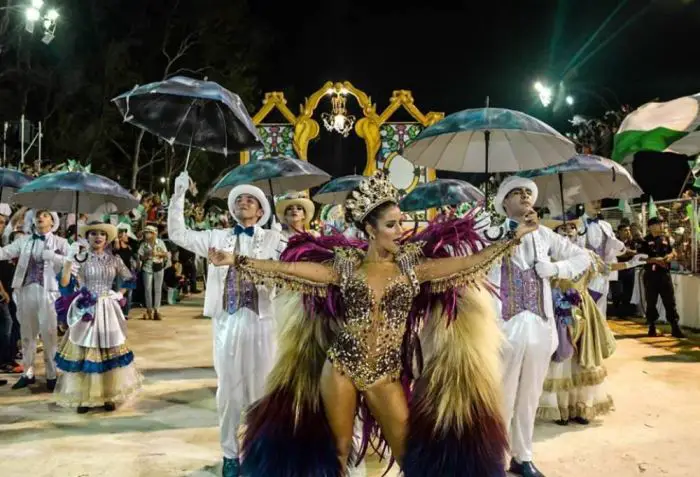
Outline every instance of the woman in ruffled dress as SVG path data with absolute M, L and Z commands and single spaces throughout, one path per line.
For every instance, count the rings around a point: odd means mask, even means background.
M 87 239 L 90 248 L 85 252 L 81 252 L 78 242 L 72 245 L 62 276 L 62 286 L 67 286 L 77 265 L 77 276 L 80 288 L 72 295 L 57 300 L 57 308 L 68 306 L 67 321 L 69 329 L 56 356 L 57 366 L 63 373 L 59 376 L 53 399 L 57 404 L 68 407 L 77 407 L 77 413 L 86 413 L 91 408 L 104 406 L 105 411 L 113 411 L 117 405 L 132 397 L 140 388 L 142 379 L 133 362 L 134 356 L 126 343 L 126 321 L 119 304 L 123 297 L 123 289 L 116 293 L 112 288 L 117 275 L 125 280 L 133 280 L 132 274 L 122 260 L 105 249 L 116 237 L 117 231 L 114 225 L 96 222 L 80 227 L 80 235 Z
M 406 476 L 505 477 L 504 461 L 507 437 L 502 417 L 498 365 L 500 340 L 491 298 L 482 279 L 492 263 L 513 249 L 523 235 L 537 228 L 532 222 L 519 227 L 513 238 L 487 247 L 480 241 L 475 216 L 434 224 L 407 241 L 404 236 L 396 188 L 380 174 L 364 179 L 345 203 L 349 219 L 370 238 L 368 242 L 352 241 L 339 234 L 316 238 L 307 234 L 292 238 L 280 262 L 254 259 L 216 250 L 209 252 L 212 265 L 236 267 L 243 279 L 279 286 L 291 291 L 278 299 L 279 344 L 277 362 L 268 378 L 266 396 L 248 410 L 242 446 L 242 475 L 250 477 L 342 477 L 351 462 L 360 460 L 369 445 L 386 445 Z M 362 446 L 353 449 L 354 418 L 359 411 L 364 427 Z
M 626 263 L 605 264 L 596 253 L 589 251 L 592 265 L 582 275 L 571 280 L 558 279 L 553 284 L 552 296 L 559 335 L 559 345 L 550 365 L 537 412 L 538 419 L 555 421 L 558 425 L 568 425 L 570 420 L 585 426 L 596 417 L 610 412 L 613 408 L 613 399 L 607 392 L 605 382 L 607 372 L 603 362 L 613 354 L 616 348 L 615 340 L 604 316 L 589 292 L 590 283 L 597 277 L 606 275 L 613 271 L 631 268 L 644 264 L 645 256 L 639 254 Z M 567 221 L 555 220 L 544 221 L 545 225 L 576 243 L 581 225 L 580 218 Z

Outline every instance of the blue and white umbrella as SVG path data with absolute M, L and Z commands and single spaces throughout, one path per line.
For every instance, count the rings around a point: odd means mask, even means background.
M 57 212 L 94 214 L 98 212 L 107 213 L 128 211 L 138 206 L 138 200 L 119 184 L 109 178 L 93 173 L 78 171 L 62 171 L 44 175 L 30 182 L 20 189 L 13 197 L 13 201 L 24 206 L 36 209 L 46 209 Z
M 322 204 L 344 204 L 347 197 L 354 189 L 358 187 L 361 181 L 367 178 L 367 177 L 360 175 L 349 175 L 336 178 L 323 185 L 313 197 L 313 200 Z
M 643 193 L 641 188 L 626 169 L 621 165 L 609 159 L 593 155 L 579 154 L 574 156 L 564 163 L 536 170 L 521 172 L 519 176 L 532 179 L 538 187 L 539 191 L 537 205 L 545 205 L 552 210 L 559 212 L 574 204 L 585 203 L 608 198 L 624 199 L 628 200 L 640 197 Z
M 232 170 L 217 183 L 209 193 L 210 197 L 225 199 L 232 188 L 244 184 L 253 185 L 263 190 L 265 194 L 272 196 L 284 193 L 301 191 L 315 187 L 326 182 L 330 179 L 330 175 L 309 162 L 291 158 L 271 158 L 251 162 L 239 166 Z
M 176 76 L 169 79 L 137 87 L 112 99 L 123 116 L 124 120 L 161 138 L 170 143 L 193 147 L 226 155 L 245 150 L 262 147 L 262 141 L 240 97 L 214 82 L 198 80 L 181 76 Z
M 19 189 L 33 180 L 34 178 L 17 170 L 3 167 L 0 167 L 0 203 L 6 203 L 15 193 Z
M 439 208 L 445 206 L 455 206 L 467 203 L 472 203 L 484 201 L 484 194 L 478 188 L 467 182 L 454 179 L 436 179 L 436 180 L 419 185 L 404 197 L 399 204 L 402 211 L 408 212 L 433 208 Z
M 440 170 L 463 172 L 482 172 L 486 173 L 511 172 L 542 168 L 564 162 L 576 153 L 574 144 L 547 124 L 522 112 L 506 109 L 486 107 L 461 111 L 448 116 L 432 126 L 425 129 L 404 151 L 404 157 L 414 164 Z

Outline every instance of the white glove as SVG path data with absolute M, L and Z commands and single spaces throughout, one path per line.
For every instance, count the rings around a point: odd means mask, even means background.
M 54 260 L 56 256 L 55 252 L 49 249 L 45 249 L 42 253 L 42 259 L 45 261 L 52 261 Z
M 173 197 L 176 198 L 184 197 L 185 196 L 190 184 L 190 179 L 187 171 L 182 171 L 177 177 L 174 182 L 174 190 Z
M 76 256 L 80 253 L 81 245 L 81 244 L 77 241 L 70 245 L 68 253 L 68 261 L 75 262 L 75 260 Z
M 540 278 L 544 279 L 552 277 L 556 277 L 559 275 L 559 271 L 558 267 L 555 263 L 547 262 L 542 261 L 535 264 L 535 270 L 537 274 Z
M 121 292 L 117 292 L 112 290 L 109 293 L 109 298 L 115 300 L 115 301 L 119 301 L 123 298 L 123 294 Z
M 647 259 L 648 259 L 648 255 L 642 254 L 636 254 L 632 259 L 627 262 L 626 263 L 626 268 L 634 268 L 645 264 Z

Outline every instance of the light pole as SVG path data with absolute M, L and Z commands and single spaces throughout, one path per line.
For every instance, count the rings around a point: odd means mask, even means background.
M 42 42 L 48 45 L 55 38 L 55 31 L 59 14 L 56 9 L 46 7 L 43 0 L 31 0 L 31 4 L 25 10 L 25 30 L 29 33 L 34 33 L 36 22 L 41 22 L 43 33 Z

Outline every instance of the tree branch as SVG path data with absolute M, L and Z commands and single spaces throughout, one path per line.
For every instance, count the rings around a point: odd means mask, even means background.
M 151 166 L 152 164 L 156 164 L 164 161 L 165 159 L 164 157 L 161 157 L 153 159 L 139 166 L 138 169 L 139 172 L 146 168 L 147 167 Z
M 175 76 L 182 73 L 189 73 L 195 75 L 199 75 L 207 71 L 212 69 L 212 67 L 208 66 L 196 69 L 186 68 L 180 68 L 174 72 L 168 74 L 168 75 L 165 79 Z
M 132 156 L 128 154 L 122 146 L 114 139 L 109 135 L 105 133 L 105 135 L 110 142 L 114 145 L 116 146 L 116 147 L 127 159 L 132 160 Z
M 174 64 L 186 54 L 188 50 L 199 42 L 199 37 L 203 30 L 201 29 L 189 33 L 181 42 L 174 56 L 170 56 L 167 52 L 167 44 L 164 43 L 162 51 L 168 61 L 164 70 L 163 78 L 166 79 L 170 76 L 170 71 Z M 166 39 L 169 35 L 166 31 Z

